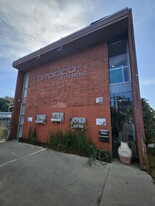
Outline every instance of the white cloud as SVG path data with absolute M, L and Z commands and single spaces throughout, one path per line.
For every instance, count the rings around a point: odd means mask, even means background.
M 145 80 L 140 80 L 140 85 L 143 86 L 148 86 L 155 85 L 155 79 L 147 79 Z
M 88 1 L 78 0 L 80 1 L 65 0 L 67 1 L 59 0 L 32 0 L 34 1 L 28 0 L 27 1 L 21 0 L 16 0 L 12 1 L 8 0 L 1 0 L 0 11 L 0 28 L 1 26 L 0 35 L 0 46 L 1 44 L 0 53 L 0 57 L 7 57 L 11 56 L 15 58 L 18 58 L 44 46 L 69 34 L 86 25 L 86 13 L 92 12 L 95 4 L 92 0 Z
M 98 9 L 94 9 L 100 5 L 93 0 L 64 0 L 25 0 L 0 0 L 0 96 L 13 96 L 14 92 L 17 70 L 12 69 L 12 62 L 17 59 L 32 52 L 53 42 L 83 27 L 89 23 L 90 17 L 92 13 Z

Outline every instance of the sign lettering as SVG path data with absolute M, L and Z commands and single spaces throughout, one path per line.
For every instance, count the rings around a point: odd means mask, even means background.
M 74 66 L 71 67 L 59 69 L 55 71 L 43 74 L 44 75 L 38 75 L 37 77 L 37 81 L 41 81 L 45 80 L 52 79 L 56 78 L 60 80 L 72 79 L 73 78 L 84 77 L 88 74 L 84 71 L 85 72 L 79 72 L 75 71 L 78 69 Z

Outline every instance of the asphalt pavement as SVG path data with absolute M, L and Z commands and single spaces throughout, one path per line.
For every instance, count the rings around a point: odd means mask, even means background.
M 97 161 L 91 166 L 87 164 L 88 158 L 78 156 L 54 151 L 44 148 L 32 145 L 16 142 L 18 141 L 0 142 L 0 206 L 78 206 L 131 206 L 150 206 L 155 205 L 155 186 L 150 175 L 145 172 L 140 170 L 137 164 L 132 164 L 128 166 L 122 164 L 117 160 L 103 166 Z

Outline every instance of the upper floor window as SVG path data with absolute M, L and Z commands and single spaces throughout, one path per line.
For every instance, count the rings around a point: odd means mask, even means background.
M 109 45 L 108 49 L 109 57 L 109 80 L 110 84 L 121 83 L 125 82 L 129 82 L 130 80 L 130 73 L 129 58 L 127 45 L 127 41 L 125 40 L 123 41 L 122 41 Z

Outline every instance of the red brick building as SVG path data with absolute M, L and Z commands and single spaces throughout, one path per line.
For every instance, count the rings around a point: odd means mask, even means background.
M 39 141 L 46 142 L 49 135 L 50 131 L 59 129 L 63 131 L 70 128 L 78 129 L 79 128 L 86 128 L 87 133 L 91 135 L 92 139 L 98 148 L 107 150 L 115 156 L 120 141 L 119 136 L 123 124 L 127 125 L 128 138 L 134 142 L 134 150 L 135 156 L 138 156 L 141 168 L 146 168 L 147 162 L 142 112 L 140 98 L 139 85 L 135 47 L 133 26 L 131 9 L 126 9 L 109 16 L 105 17 L 76 32 L 26 56 L 14 62 L 13 65 L 18 71 L 17 81 L 12 119 L 12 125 L 10 139 L 17 138 L 27 138 L 30 127 L 36 127 Z

